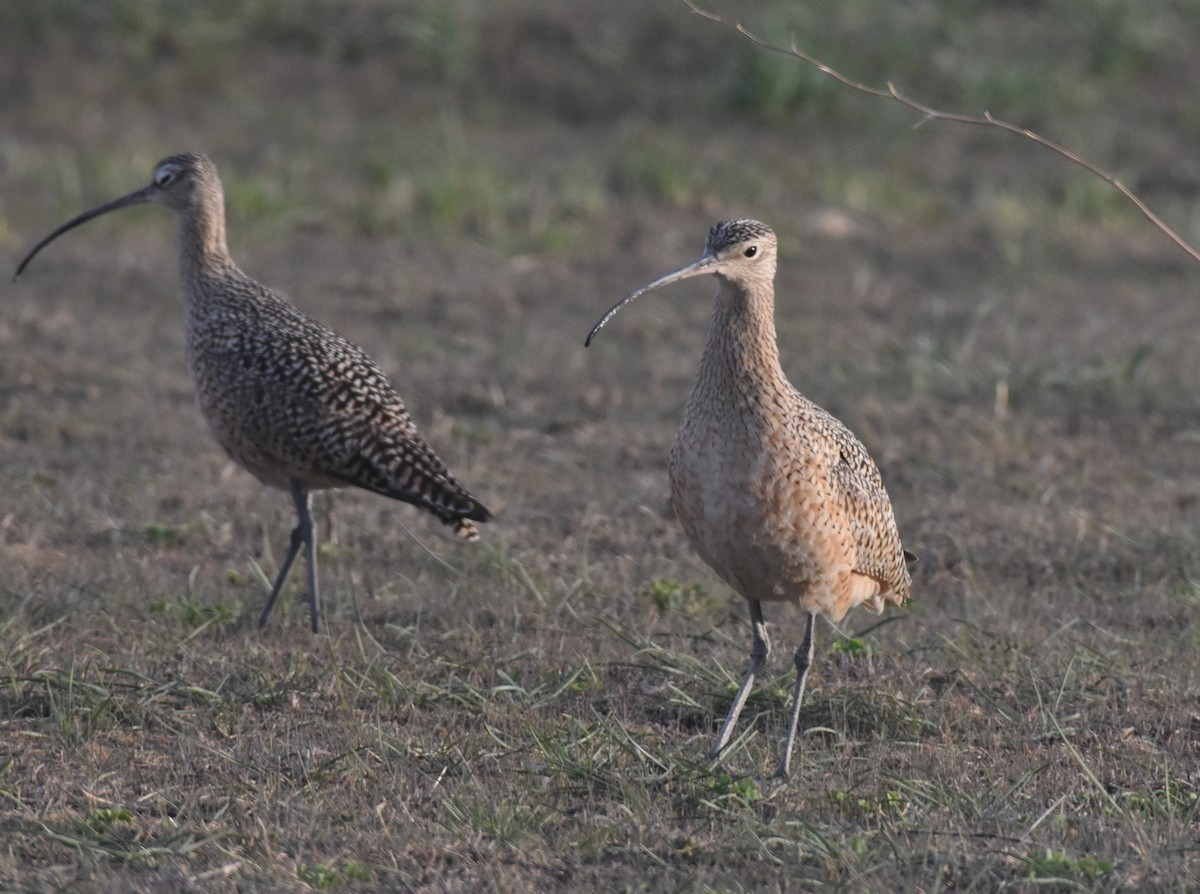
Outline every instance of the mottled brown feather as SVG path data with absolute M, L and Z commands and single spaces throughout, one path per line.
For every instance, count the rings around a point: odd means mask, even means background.
M 697 379 L 668 459 L 674 508 L 700 556 L 747 600 L 788 600 L 837 620 L 858 603 L 877 611 L 887 602 L 901 604 L 909 594 L 910 580 L 891 505 L 877 467 L 860 441 L 838 420 L 800 393 L 788 382 L 779 362 L 774 323 L 775 236 L 771 230 L 759 222 L 735 221 L 713 227 L 707 251 L 724 264 L 715 271 L 720 282 Z M 750 238 L 758 249 L 754 259 L 741 259 L 737 250 Z
M 760 603 L 777 600 L 794 601 L 808 613 L 805 637 L 795 655 L 796 674 L 787 735 L 776 775 L 788 776 L 806 677 L 812 659 L 814 614 L 823 613 L 836 621 L 857 604 L 880 612 L 886 603 L 901 604 L 909 594 L 908 554 L 903 550 L 891 506 L 878 469 L 862 444 L 841 422 L 798 392 L 787 380 L 780 365 L 774 323 L 774 282 L 777 242 L 772 229 L 754 220 L 720 222 L 710 230 L 702 257 L 633 291 L 600 317 L 586 343 L 623 307 L 646 291 L 698 275 L 715 275 L 720 283 L 695 384 L 670 451 L 668 464 L 673 507 L 693 546 L 704 561 L 748 602 L 754 638 L 750 662 L 711 752 L 715 757 L 727 746 L 756 676 L 771 651 Z

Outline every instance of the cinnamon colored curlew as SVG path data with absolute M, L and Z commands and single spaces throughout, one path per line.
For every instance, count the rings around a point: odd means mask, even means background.
M 774 283 L 778 242 L 771 228 L 751 219 L 719 222 L 708 233 L 705 251 L 698 260 L 632 291 L 605 314 L 588 334 L 587 345 L 617 311 L 647 291 L 697 275 L 714 274 L 719 283 L 697 379 L 669 454 L 669 474 L 673 507 L 697 553 L 719 576 L 748 601 L 753 633 L 750 663 L 710 754 L 715 757 L 727 746 L 755 678 L 771 650 L 760 603 L 775 600 L 793 601 L 808 613 L 805 637 L 795 654 L 796 677 L 788 729 L 776 775 L 788 776 L 807 673 L 812 660 L 815 616 L 821 612 L 837 622 L 856 604 L 880 612 L 886 603 L 903 604 L 911 588 L 907 565 L 912 557 L 903 550 L 891 506 L 878 469 L 862 444 L 843 424 L 797 391 L 787 380 L 780 365 L 774 322 Z
M 266 622 L 300 548 L 305 546 L 312 630 L 320 628 L 315 541 L 310 509 L 311 490 L 355 486 L 423 508 L 469 540 L 479 539 L 475 522 L 489 522 L 492 514 L 456 481 L 415 428 L 403 401 L 385 376 L 363 351 L 240 271 L 227 249 L 223 192 L 216 168 L 205 155 L 190 153 L 169 157 L 156 164 L 150 185 L 78 216 L 49 234 L 28 253 L 15 272 L 18 277 L 41 248 L 63 233 L 106 212 L 151 201 L 176 211 L 181 225 L 179 254 L 185 315 L 187 361 L 200 408 L 215 439 L 232 458 L 263 483 L 290 491 L 299 518 L 287 552 L 259 618 L 260 627 Z

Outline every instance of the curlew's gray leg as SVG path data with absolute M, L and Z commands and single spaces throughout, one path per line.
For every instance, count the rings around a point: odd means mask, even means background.
M 315 542 L 310 509 L 310 494 L 293 478 L 290 482 L 291 493 L 298 515 L 298 525 L 293 529 L 288 552 L 281 566 L 269 596 L 262 609 L 259 620 L 259 627 L 264 626 L 268 617 L 283 586 L 301 546 L 306 546 L 306 557 L 308 564 L 308 580 L 312 631 L 319 632 L 319 607 L 317 583 Z
M 757 674 L 770 652 L 770 645 L 765 626 L 760 603 L 752 600 L 749 603 L 753 635 L 753 641 L 748 668 L 733 701 L 716 742 L 709 753 L 710 758 L 717 756 L 728 743 Z
M 302 523 L 307 531 L 306 544 L 306 556 L 308 575 L 308 587 L 311 621 L 311 628 L 313 633 L 319 633 L 319 599 L 316 549 L 314 527 L 311 519 L 310 506 L 310 494 L 305 491 L 298 491 L 303 496 L 298 496 L 294 484 L 294 491 L 293 495 L 302 518 Z
M 795 654 L 796 677 L 790 714 L 787 736 L 781 758 L 775 775 L 780 778 L 789 777 L 791 757 L 797 732 L 799 715 L 808 671 L 811 665 L 814 648 L 814 632 L 815 614 L 811 612 L 808 615 L 805 637 Z

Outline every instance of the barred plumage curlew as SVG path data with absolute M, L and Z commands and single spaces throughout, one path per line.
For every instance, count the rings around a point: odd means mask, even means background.
M 187 361 L 201 411 L 217 441 L 234 460 L 265 484 L 290 491 L 299 518 L 288 551 L 261 612 L 258 624 L 264 625 L 302 545 L 306 550 L 312 630 L 319 630 L 319 609 L 315 541 L 310 510 L 311 490 L 355 486 L 423 508 L 470 541 L 479 538 L 475 522 L 489 522 L 492 514 L 457 482 L 416 429 L 398 392 L 362 350 L 244 274 L 234 263 L 227 248 L 223 190 L 215 167 L 205 155 L 188 153 L 165 158 L 156 165 L 150 185 L 76 217 L 48 235 L 29 252 L 16 270 L 17 277 L 44 246 L 66 231 L 107 212 L 148 201 L 164 205 L 178 213 L 180 224 L 180 263 L 185 313 Z
M 699 556 L 749 603 L 753 634 L 750 663 L 710 754 L 715 758 L 728 743 L 755 677 L 771 651 L 760 604 L 767 600 L 795 601 L 808 613 L 805 637 L 795 654 L 796 677 L 787 735 L 776 775 L 788 776 L 806 677 L 812 659 L 815 615 L 820 611 L 836 621 L 857 604 L 881 612 L 885 603 L 903 604 L 909 593 L 908 555 L 901 547 L 893 512 L 878 469 L 862 444 L 842 423 L 798 392 L 787 380 L 780 365 L 774 322 L 774 282 L 778 241 L 770 227 L 751 219 L 719 222 L 708 233 L 705 252 L 698 260 L 632 291 L 605 314 L 588 334 L 587 344 L 618 310 L 647 291 L 697 275 L 712 274 L 720 281 L 697 378 L 669 455 L 669 474 L 673 507 Z

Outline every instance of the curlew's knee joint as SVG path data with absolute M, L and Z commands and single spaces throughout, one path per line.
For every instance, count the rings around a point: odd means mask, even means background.
M 802 647 L 795 652 L 794 661 L 796 669 L 799 674 L 805 674 L 811 665 L 811 652 Z
M 311 536 L 311 522 L 301 520 L 291 532 L 291 544 L 293 549 L 297 549 L 302 545 L 307 543 Z
M 764 635 L 754 637 L 750 654 L 752 660 L 759 662 L 764 662 L 768 657 L 771 651 L 770 640 Z

